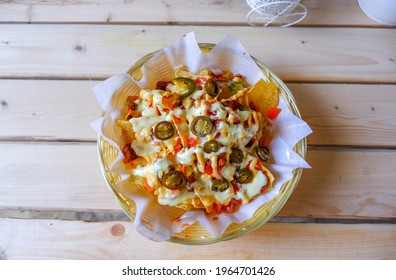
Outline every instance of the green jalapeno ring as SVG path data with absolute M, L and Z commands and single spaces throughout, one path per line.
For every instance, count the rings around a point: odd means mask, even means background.
M 173 170 L 167 173 L 162 177 L 161 182 L 165 187 L 171 190 L 180 190 L 184 187 L 186 186 L 187 181 L 184 175 L 181 171 Z
M 239 183 L 242 184 L 248 183 L 252 180 L 253 176 L 253 174 L 251 170 L 246 168 L 244 168 L 236 171 L 234 175 L 234 179 Z
M 220 179 L 217 179 L 212 183 L 211 190 L 217 192 L 223 192 L 227 190 L 229 188 L 230 184 L 228 180 L 224 178 Z
M 263 161 L 265 162 L 269 160 L 270 158 L 270 153 L 268 148 L 266 147 L 257 146 L 256 149 L 256 153 L 259 158 Z
M 212 78 L 210 78 L 205 82 L 204 86 L 205 92 L 209 95 L 213 97 L 215 97 L 219 94 L 220 88 L 219 84 Z
M 230 156 L 230 161 L 237 164 L 241 163 L 243 160 L 244 154 L 243 156 L 243 151 L 241 149 L 237 148 L 233 148 Z
M 166 121 L 162 121 L 158 123 L 157 124 L 154 129 L 154 134 L 157 139 L 164 140 L 170 139 L 175 133 L 175 130 L 173 126 L 170 122 Z
M 213 124 L 208 116 L 196 116 L 192 122 L 191 121 L 190 129 L 193 134 L 199 137 L 203 137 L 211 133 L 213 129 Z
M 213 139 L 214 140 L 210 140 L 205 143 L 203 149 L 204 147 L 204 152 L 207 153 L 217 152 L 219 150 L 219 146 L 220 146 L 218 142 L 217 141 Z
M 183 99 L 187 97 L 196 91 L 197 86 L 194 80 L 184 77 L 176 77 L 178 78 L 174 78 L 173 81 L 175 83 L 182 83 L 186 85 L 187 85 L 187 90 L 183 92 L 179 99 Z

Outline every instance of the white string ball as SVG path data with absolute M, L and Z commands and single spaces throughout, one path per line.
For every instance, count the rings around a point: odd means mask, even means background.
M 307 10 L 305 6 L 300 3 L 300 0 L 290 0 L 286 1 L 276 0 L 245 0 L 251 9 L 251 10 L 246 17 L 246 21 L 251 25 L 256 25 L 267 26 L 273 24 L 285 27 L 293 25 L 301 21 L 305 18 L 307 14 Z

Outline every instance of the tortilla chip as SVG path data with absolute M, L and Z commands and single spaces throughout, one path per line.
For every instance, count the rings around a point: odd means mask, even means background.
M 261 79 L 246 93 L 249 99 L 249 103 L 252 108 L 253 106 L 255 110 L 259 112 L 264 116 L 268 116 L 268 109 L 277 107 L 279 102 L 279 89 L 275 84 L 271 82 L 267 82 Z
M 130 138 L 133 139 L 135 138 L 135 134 L 133 130 L 132 123 L 130 121 L 126 120 L 118 120 L 117 118 L 116 123 L 116 125 L 122 129 L 124 131 L 125 131 Z

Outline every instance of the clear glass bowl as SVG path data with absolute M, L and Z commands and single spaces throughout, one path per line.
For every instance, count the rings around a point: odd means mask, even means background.
M 198 222 L 192 225 L 169 240 L 171 242 L 189 245 L 200 245 L 209 244 L 232 239 L 242 236 L 258 228 L 267 222 L 276 215 L 286 202 L 294 190 L 301 176 L 302 172 L 302 168 L 296 168 L 293 173 L 293 177 L 281 187 L 279 194 L 273 199 L 260 207 L 250 219 L 240 223 L 233 223 L 227 228 L 222 236 L 218 237 L 213 236 L 202 226 Z M 110 167 L 112 163 L 117 157 L 118 151 L 100 136 L 98 137 L 98 150 L 101 169 L 109 187 L 120 204 L 123 210 L 130 219 L 134 221 L 136 210 L 134 200 L 124 196 L 115 190 L 115 186 L 121 179 L 119 175 L 110 171 Z M 269 69 L 266 65 L 254 58 L 252 58 L 267 78 L 279 86 L 280 94 L 286 101 L 292 113 L 301 118 L 301 116 L 296 104 L 295 100 L 291 92 L 277 75 Z M 156 54 L 156 51 L 145 56 L 135 63 L 127 72 L 136 80 L 142 79 L 142 74 L 141 69 L 142 65 Z M 305 159 L 307 150 L 306 138 L 304 138 L 296 144 L 294 148 L 295 152 Z M 203 53 L 208 53 L 214 46 L 214 44 L 202 43 L 199 46 Z

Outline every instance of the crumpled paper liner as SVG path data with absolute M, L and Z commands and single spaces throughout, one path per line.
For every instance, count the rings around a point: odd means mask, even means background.
M 121 134 L 121 129 L 116 126 L 115 120 L 126 114 L 125 101 L 128 95 L 139 93 L 141 88 L 155 88 L 156 81 L 163 80 L 172 80 L 174 76 L 174 68 L 181 65 L 187 66 L 190 72 L 194 73 L 207 67 L 218 73 L 221 69 L 228 70 L 235 74 L 241 74 L 246 77 L 247 82 L 252 85 L 262 78 L 268 80 L 238 40 L 230 34 L 226 35 L 207 55 L 203 54 L 195 39 L 194 33 L 188 33 L 171 45 L 159 51 L 142 66 L 143 79 L 136 81 L 127 74 L 115 75 L 95 86 L 93 91 L 99 104 L 107 114 L 91 123 L 92 127 L 110 144 L 118 150 L 118 156 L 111 166 L 111 171 L 120 175 L 122 180 L 115 186 L 116 191 L 131 198 L 136 203 L 136 215 L 134 221 L 134 225 L 137 231 L 147 238 L 156 241 L 164 241 L 169 239 L 197 221 L 203 226 L 214 236 L 221 236 L 228 226 L 232 223 L 240 223 L 250 219 L 258 208 L 275 197 L 279 193 L 281 186 L 292 178 L 294 168 L 309 168 L 308 163 L 292 150 L 296 143 L 311 133 L 312 131 L 308 125 L 290 111 L 285 100 L 281 96 L 279 106 L 283 110 L 274 122 L 272 128 L 275 132 L 275 136 L 269 147 L 275 163 L 266 167 L 275 175 L 274 187 L 247 204 L 241 205 L 237 212 L 231 214 L 221 213 L 216 220 L 204 214 L 203 210 L 194 210 L 186 211 L 173 207 L 158 204 L 156 197 L 130 180 L 131 170 L 122 161 L 123 157 L 120 147 L 124 146 L 125 140 Z

